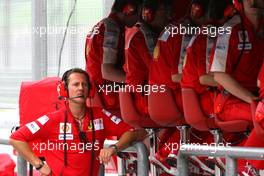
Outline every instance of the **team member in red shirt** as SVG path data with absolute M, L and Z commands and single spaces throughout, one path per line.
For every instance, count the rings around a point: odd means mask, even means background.
M 126 84 L 134 86 L 144 86 L 147 84 L 148 80 L 149 67 L 152 60 L 153 53 L 159 34 L 171 18 L 173 1 L 169 0 L 162 1 L 160 0 L 146 0 L 143 2 L 142 15 L 143 21 L 139 22 L 132 28 L 126 30 L 125 59 L 126 57 L 125 63 L 123 67 L 125 71 L 126 80 Z M 135 99 L 136 106 L 139 113 L 143 115 L 148 115 L 147 98 L 148 92 L 140 92 L 134 91 Z
M 235 15 L 235 10 L 233 5 L 230 0 L 223 1 L 215 1 L 209 6 L 208 19 L 207 18 L 208 23 L 203 26 L 209 30 L 215 31 L 207 34 L 202 33 L 194 36 L 188 47 L 181 81 L 181 88 L 193 88 L 200 97 L 201 106 L 204 113 L 208 116 L 213 115 L 214 111 L 213 112 L 214 93 L 215 95 L 214 87 L 218 86 L 217 82 L 213 78 L 213 74 L 209 73 L 210 59 L 210 54 L 214 45 L 216 41 L 217 34 L 218 34 L 216 30 L 212 30 L 222 25 L 224 21 L 226 21 Z M 225 34 L 229 29 L 224 29 Z
M 214 111 L 215 111 L 219 119 L 224 121 L 237 120 L 246 120 L 252 123 L 252 116 L 250 107 L 250 103 L 258 99 L 257 77 L 264 58 L 263 52 L 261 51 L 264 45 L 264 40 L 260 38 L 259 32 L 261 32 L 260 17 L 263 16 L 263 12 L 261 8 L 255 8 L 256 7 L 255 1 L 251 0 L 243 0 L 239 2 L 235 0 L 235 5 L 241 14 L 235 16 L 230 20 L 226 22 L 225 27 L 232 27 L 232 30 L 230 34 L 219 35 L 212 58 L 211 72 L 213 72 L 215 81 L 219 83 L 221 93 L 219 93 L 216 99 Z M 250 169 L 246 172 L 253 174 L 254 169 Z M 246 146 L 252 145 L 249 141 L 253 141 L 248 139 Z M 250 135 L 254 137 L 254 132 Z
M 121 119 L 113 115 L 109 112 L 100 108 L 86 108 L 86 99 L 89 95 L 90 86 L 88 74 L 83 70 L 75 68 L 65 72 L 59 91 L 61 97 L 66 99 L 66 107 L 58 111 L 40 117 L 36 120 L 25 125 L 11 135 L 10 140 L 10 144 L 43 175 L 47 175 L 51 174 L 57 176 L 62 175 L 66 176 L 79 175 L 98 175 L 99 166 L 99 162 L 107 163 L 112 155 L 116 153 L 117 151 L 128 147 L 132 141 L 140 139 L 145 135 L 145 131 L 139 130 L 132 131 L 130 126 L 126 125 Z M 40 152 L 44 152 L 46 163 L 43 163 L 32 151 L 29 147 L 28 142 L 37 139 L 43 142 L 36 146 L 33 145 L 33 150 L 39 150 Z M 104 140 L 109 136 L 114 136 L 116 135 L 122 138 L 112 147 L 107 149 L 102 149 Z
M 158 39 L 154 52 L 153 59 L 150 66 L 149 73 L 149 84 L 154 85 L 165 85 L 173 91 L 179 110 L 183 113 L 181 94 L 180 83 L 182 70 L 186 49 L 193 35 L 189 33 L 184 34 L 179 32 L 180 27 L 185 27 L 185 28 L 199 25 L 203 21 L 205 16 L 205 12 L 207 8 L 208 0 L 197 0 L 192 2 L 190 11 L 188 16 L 178 21 L 172 21 L 163 31 Z M 165 138 L 170 138 L 166 143 L 179 143 L 179 132 L 176 128 L 175 130 L 170 130 L 164 134 Z M 160 146 L 161 149 L 156 156 L 157 159 L 162 160 L 167 157 L 170 152 L 166 147 Z
M 252 120 L 250 108 L 250 103 L 258 98 L 257 78 L 263 59 L 263 53 L 261 49 L 264 45 L 264 41 L 257 37 L 258 22 L 258 9 L 252 8 L 252 0 L 247 1 L 243 0 L 243 3 L 238 4 L 246 9 L 239 15 L 237 15 L 225 23 L 224 27 L 232 27 L 232 30 L 230 34 L 219 35 L 217 41 L 215 49 L 212 55 L 212 59 L 211 72 L 214 73 L 214 79 L 220 86 L 221 93 L 218 94 L 215 103 L 215 111 L 220 119 L 224 121 L 239 119 L 247 120 L 251 122 Z
M 115 0 L 110 14 L 109 16 L 98 23 L 93 29 L 91 33 L 87 36 L 86 43 L 85 55 L 86 61 L 86 70 L 91 78 L 91 82 L 96 85 L 98 91 L 105 108 L 109 110 L 113 109 L 114 110 L 119 109 L 119 105 L 118 94 L 113 92 L 113 89 L 106 93 L 106 85 L 108 84 L 112 85 L 113 81 L 121 82 L 125 80 L 125 77 L 122 70 L 122 66 L 124 61 L 124 36 L 125 26 L 131 27 L 138 21 L 138 17 L 139 7 L 141 3 L 141 0 Z

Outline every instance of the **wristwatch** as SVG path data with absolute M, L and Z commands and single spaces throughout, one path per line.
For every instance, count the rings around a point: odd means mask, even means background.
M 117 146 L 118 145 L 113 144 L 114 145 L 110 145 L 109 148 L 115 149 L 117 153 L 119 150 Z
M 44 166 L 44 162 L 42 160 L 41 162 L 38 166 L 34 167 L 37 169 L 35 170 L 39 170 Z

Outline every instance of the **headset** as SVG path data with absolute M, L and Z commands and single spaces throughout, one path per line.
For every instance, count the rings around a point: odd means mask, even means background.
M 68 88 L 68 81 L 69 76 L 73 73 L 80 73 L 85 75 L 86 77 L 88 88 L 88 97 L 93 97 L 95 93 L 95 91 L 94 87 L 90 81 L 90 77 L 89 77 L 88 73 L 81 69 L 77 68 L 73 68 L 73 69 L 68 70 L 63 74 L 62 79 L 58 84 L 57 87 L 58 97 L 60 100 L 65 99 L 63 100 L 68 100 L 76 98 L 80 98 L 78 97 L 69 97 Z
M 93 97 L 95 93 L 95 88 L 93 88 L 91 81 L 90 83 L 90 78 L 87 72 L 79 68 L 74 68 L 69 70 L 68 70 L 63 74 L 62 79 L 57 86 L 57 90 L 59 97 L 59 99 L 64 99 L 66 105 L 66 101 L 72 99 L 79 98 L 79 96 L 77 97 L 69 97 L 68 88 L 68 82 L 69 76 L 73 73 L 77 73 L 84 74 L 86 77 L 86 79 L 88 87 L 88 97 Z M 94 160 L 95 156 L 94 150 L 95 138 L 94 119 L 92 108 L 88 108 L 89 113 L 91 118 L 90 120 L 92 121 L 92 161 Z M 64 130 L 63 139 L 63 143 L 66 144 L 66 125 L 68 121 L 68 117 L 67 113 L 68 109 L 67 107 L 66 110 L 64 113 L 64 127 L 63 132 Z M 66 145 L 63 145 L 64 155 L 64 165 L 62 169 L 61 170 L 60 175 L 62 176 L 63 170 L 67 165 L 67 149 Z M 81 142 L 88 142 L 86 137 L 85 132 L 79 131 L 81 130 L 77 127 L 79 133 L 79 137 Z M 93 174 L 93 162 L 91 162 L 90 171 L 90 176 L 94 175 Z

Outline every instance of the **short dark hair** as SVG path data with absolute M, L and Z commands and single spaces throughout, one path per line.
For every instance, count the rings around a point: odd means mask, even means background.
M 65 82 L 65 88 L 68 89 L 69 80 L 69 76 L 74 73 L 79 73 L 85 75 L 88 87 L 89 89 L 91 85 L 90 84 L 90 78 L 87 72 L 84 70 L 80 68 L 73 68 L 71 69 L 70 69 L 64 72 L 63 76 L 62 77 L 62 81 Z
M 115 12 L 122 12 L 123 8 L 128 4 L 135 5 L 133 6 L 137 7 L 138 10 L 141 4 L 142 4 L 142 0 L 115 0 L 113 6 L 112 5 L 112 10 L 110 11 Z
M 218 20 L 223 18 L 224 16 L 224 11 L 227 7 L 228 5 L 232 5 L 232 0 L 210 0 L 208 8 L 208 10 L 207 14 L 209 19 Z
M 143 0 L 143 4 L 142 7 L 145 8 L 149 8 L 153 11 L 155 12 L 157 11 L 159 7 L 163 5 L 166 9 L 167 10 L 172 10 L 174 2 L 173 4 L 173 0 Z

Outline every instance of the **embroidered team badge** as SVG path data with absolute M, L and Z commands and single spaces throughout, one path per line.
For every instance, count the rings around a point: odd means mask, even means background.
M 92 122 L 90 119 L 87 130 L 90 131 L 92 130 L 92 125 L 93 127 Z
M 66 126 L 66 133 L 72 133 L 72 128 L 71 123 L 67 123 Z M 64 133 L 64 123 L 60 123 L 60 130 L 59 128 L 60 133 Z

